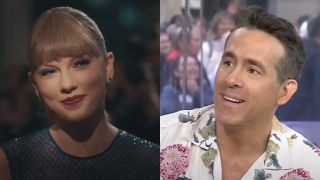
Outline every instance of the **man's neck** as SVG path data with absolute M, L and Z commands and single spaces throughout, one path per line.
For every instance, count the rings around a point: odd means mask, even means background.
M 216 127 L 218 144 L 219 150 L 221 157 L 222 175 L 223 179 L 241 179 L 258 158 L 266 151 L 268 139 L 272 126 L 272 120 L 266 123 L 261 123 L 254 125 L 240 126 L 234 127 L 226 126 L 222 124 L 217 121 Z
M 270 132 L 272 128 L 272 119 L 270 121 L 253 125 L 241 126 L 226 126 L 222 124 L 217 121 L 217 136 L 219 149 L 220 149 L 230 155 L 234 155 L 238 156 L 242 154 L 245 155 L 247 154 L 258 153 L 262 154 L 266 149 L 269 136 Z

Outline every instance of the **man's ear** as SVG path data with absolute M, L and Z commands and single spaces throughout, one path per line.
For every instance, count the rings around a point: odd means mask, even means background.
M 28 72 L 28 78 L 31 83 L 34 90 L 37 96 L 39 97 L 39 94 L 38 89 L 35 82 L 33 78 L 33 74 L 30 72 Z
M 114 75 L 114 56 L 112 52 L 107 52 L 105 58 L 105 73 L 106 79 L 107 81 L 111 81 L 113 79 Z
M 289 79 L 280 86 L 282 86 L 281 89 L 280 95 L 277 102 L 278 105 L 282 105 L 288 102 L 293 95 L 296 91 L 298 87 L 298 84 L 296 80 L 292 79 Z

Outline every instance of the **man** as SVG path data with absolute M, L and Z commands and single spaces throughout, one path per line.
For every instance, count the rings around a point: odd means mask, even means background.
M 203 180 L 222 179 L 226 180 L 275 179 L 320 179 L 320 150 L 301 135 L 278 121 L 274 114 L 278 106 L 286 103 L 297 89 L 297 79 L 305 58 L 302 43 L 291 24 L 287 21 L 269 14 L 260 8 L 250 7 L 241 11 L 236 21 L 236 27 L 231 33 L 227 40 L 222 58 L 215 81 L 214 101 L 215 105 L 189 111 L 182 111 L 161 117 L 161 130 L 160 175 L 162 179 L 182 179 Z

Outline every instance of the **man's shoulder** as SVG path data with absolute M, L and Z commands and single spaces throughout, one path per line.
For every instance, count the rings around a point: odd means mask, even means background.
M 189 123 L 195 121 L 199 119 L 199 116 L 212 111 L 214 114 L 214 104 L 206 106 L 203 107 L 190 110 L 181 110 L 173 113 L 167 114 L 160 116 L 160 127 L 166 127 L 171 126 L 178 123 L 179 124 Z
M 179 143 L 186 140 L 185 136 L 190 136 L 190 134 L 194 128 L 201 126 L 201 124 L 205 124 L 207 120 L 208 119 L 204 118 L 207 114 L 210 114 L 214 113 L 214 105 L 211 105 L 191 110 L 184 110 L 169 114 L 161 116 L 160 117 L 160 141 L 161 147 L 167 145 L 165 144 Z
M 301 134 L 295 130 L 283 124 L 282 125 L 284 128 L 282 135 L 284 136 L 286 141 L 287 141 L 291 154 L 292 161 L 295 166 L 307 167 L 311 167 L 317 165 L 317 167 L 320 167 L 320 150 L 316 145 Z

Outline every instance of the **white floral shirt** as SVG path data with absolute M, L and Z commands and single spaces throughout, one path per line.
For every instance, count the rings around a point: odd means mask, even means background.
M 221 180 L 222 173 L 220 155 L 216 137 L 214 104 L 206 107 L 189 111 L 182 111 L 166 115 L 160 117 L 161 122 L 160 139 L 161 152 L 160 153 L 160 179 L 165 180 L 173 180 L 177 179 L 182 180 Z M 275 117 L 273 120 L 273 126 L 270 135 L 266 151 L 256 160 L 241 179 L 244 180 L 263 180 L 267 179 L 286 180 L 320 180 L 320 150 L 302 135 L 283 124 Z

